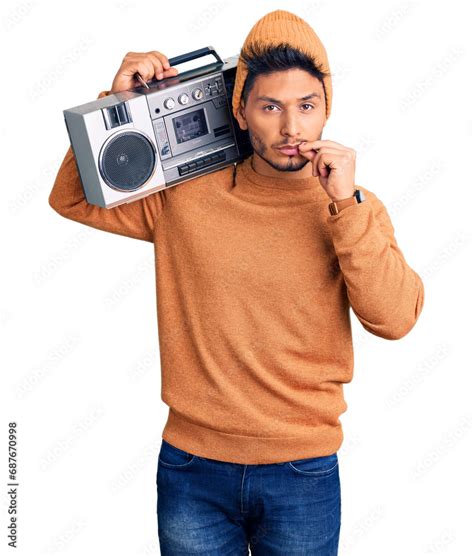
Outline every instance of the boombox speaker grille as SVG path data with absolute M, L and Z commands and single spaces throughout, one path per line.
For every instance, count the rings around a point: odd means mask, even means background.
M 115 135 L 103 148 L 99 162 L 99 168 L 104 181 L 113 188 L 123 191 L 132 191 L 140 187 L 147 182 L 154 170 L 156 161 L 156 152 L 154 147 L 150 140 L 142 134 L 134 131 L 129 131 Z

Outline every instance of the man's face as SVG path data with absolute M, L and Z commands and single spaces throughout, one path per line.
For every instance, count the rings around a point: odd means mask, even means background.
M 312 167 L 309 160 L 298 153 L 293 155 L 284 153 L 277 148 L 305 141 L 321 140 L 322 130 L 326 122 L 326 111 L 323 85 L 318 79 L 302 69 L 294 69 L 257 76 L 248 97 L 245 108 L 242 99 L 240 111 L 237 117 L 241 129 L 248 129 L 251 143 L 255 153 L 254 162 L 256 170 L 268 175 L 281 176 L 281 172 L 291 172 L 286 177 L 306 177 L 312 175 Z M 308 97 L 315 92 L 315 96 Z

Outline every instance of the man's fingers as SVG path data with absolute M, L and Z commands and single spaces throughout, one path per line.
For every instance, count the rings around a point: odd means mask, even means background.
M 153 51 L 148 53 L 147 52 L 147 57 L 152 61 L 154 68 L 154 75 L 157 79 L 162 78 L 165 71 L 169 68 L 169 64 L 165 65 L 164 55 L 159 56 L 157 51 Z
M 313 161 L 313 166 L 321 175 L 326 176 L 328 171 L 328 167 L 333 168 L 343 167 L 348 153 L 333 149 L 331 150 L 326 149 L 322 152 L 318 153 L 315 157 Z
M 143 57 L 140 61 L 133 65 L 133 72 L 134 74 L 137 70 L 146 82 L 154 75 L 154 66 L 151 60 Z
M 314 141 L 310 141 L 300 144 L 299 146 L 302 150 L 315 149 L 326 147 L 331 147 L 339 149 L 345 149 L 352 150 L 341 144 L 334 141 L 328 140 L 318 140 Z
M 146 54 L 147 58 L 151 61 L 154 67 L 154 71 L 153 75 L 158 79 L 161 79 L 165 77 L 169 77 L 177 75 L 178 71 L 176 67 L 171 67 L 168 58 L 163 54 L 157 51 L 151 51 Z
M 147 54 L 149 54 L 158 60 L 162 66 L 163 70 L 166 70 L 170 68 L 172 66 L 170 66 L 168 58 L 162 53 L 158 51 L 152 51 Z

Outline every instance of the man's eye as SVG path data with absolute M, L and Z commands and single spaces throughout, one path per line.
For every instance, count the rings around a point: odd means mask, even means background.
M 266 110 L 269 108 L 277 106 L 275 105 L 267 105 L 263 108 L 265 112 L 266 111 L 275 111 L 273 110 Z M 313 108 L 315 108 L 310 103 L 306 103 L 301 106 L 307 106 Z M 306 111 L 311 111 L 309 110 L 303 110 Z

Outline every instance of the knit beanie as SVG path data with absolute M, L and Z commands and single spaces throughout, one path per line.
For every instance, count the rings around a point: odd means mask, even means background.
M 286 43 L 308 55 L 322 71 L 329 72 L 330 70 L 326 51 L 322 43 L 310 25 L 298 16 L 285 10 L 276 10 L 267 14 L 257 21 L 247 36 L 241 50 L 241 54 L 246 52 L 251 45 L 259 48 L 269 46 L 276 46 L 281 43 Z M 237 64 L 235 81 L 232 100 L 232 109 L 236 118 L 240 103 L 243 89 L 248 73 L 247 65 L 240 54 Z M 323 83 L 325 91 L 326 111 L 326 118 L 330 116 L 332 95 L 332 87 L 331 76 L 323 77 Z

